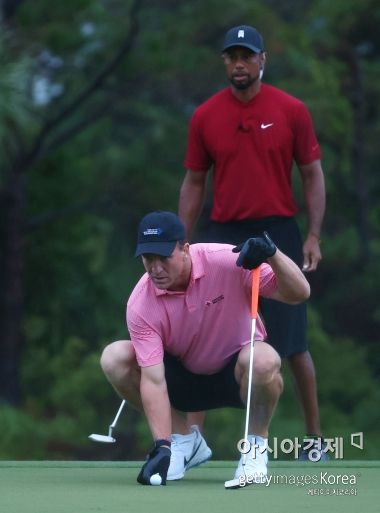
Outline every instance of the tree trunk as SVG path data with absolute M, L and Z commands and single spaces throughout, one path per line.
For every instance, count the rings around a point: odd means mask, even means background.
M 24 258 L 25 238 L 24 234 L 26 198 L 26 174 L 15 168 L 10 173 L 8 182 L 3 190 L 1 210 L 2 214 L 2 223 L 1 236 L 2 242 L 0 280 L 1 290 L 0 301 L 0 400 L 16 405 L 21 399 L 21 393 L 19 379 L 19 362 L 24 340 L 22 324 L 24 307 Z
M 360 258 L 362 263 L 367 263 L 370 258 L 370 249 L 369 210 L 369 192 L 368 179 L 366 171 L 365 156 L 365 128 L 366 124 L 365 103 L 365 91 L 363 81 L 363 73 L 361 67 L 360 57 L 352 50 L 350 63 L 351 65 L 353 95 L 352 100 L 354 119 L 354 123 L 352 147 L 352 155 L 354 178 L 354 183 L 356 186 L 356 191 L 358 214 L 357 221 L 360 240 L 361 253 Z
M 0 0 L 0 20 L 3 19 L 4 21 L 8 21 L 13 17 L 17 10 L 20 5 L 24 0 Z

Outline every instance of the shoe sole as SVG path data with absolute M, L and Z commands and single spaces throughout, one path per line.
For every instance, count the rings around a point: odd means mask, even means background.
M 262 480 L 257 481 L 257 480 L 245 480 L 238 478 L 236 478 L 225 482 L 225 489 L 237 489 L 252 485 L 260 485 L 265 484 L 266 480 L 264 477 Z

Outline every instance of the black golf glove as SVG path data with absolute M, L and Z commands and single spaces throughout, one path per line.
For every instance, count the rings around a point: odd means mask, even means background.
M 170 441 L 164 440 L 156 440 L 153 448 L 148 455 L 147 459 L 140 471 L 137 480 L 140 484 L 146 485 L 150 485 L 150 480 L 151 476 L 158 473 L 162 480 L 162 485 L 166 485 L 167 475 L 170 462 L 171 452 L 170 445 L 171 445 Z
M 236 263 L 237 266 L 250 270 L 258 267 L 270 257 L 274 255 L 277 249 L 275 245 L 266 232 L 263 232 L 263 236 L 249 239 L 231 250 L 235 253 L 240 253 Z

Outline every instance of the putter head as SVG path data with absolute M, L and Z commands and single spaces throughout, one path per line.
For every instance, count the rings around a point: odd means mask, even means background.
M 88 437 L 93 441 L 103 443 L 112 443 L 116 442 L 116 439 L 111 436 L 108 435 L 92 434 Z

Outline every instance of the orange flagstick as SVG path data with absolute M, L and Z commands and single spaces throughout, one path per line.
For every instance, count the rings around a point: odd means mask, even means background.
M 258 306 L 259 291 L 260 275 L 260 267 L 253 269 L 252 274 L 252 287 L 251 308 L 251 317 L 255 319 L 257 318 Z
M 251 309 L 251 332 L 250 347 L 249 368 L 248 377 L 247 400 L 247 405 L 245 426 L 244 439 L 244 444 L 241 449 L 243 453 L 242 463 L 244 472 L 245 475 L 245 467 L 247 454 L 250 450 L 250 443 L 248 440 L 248 435 L 250 412 L 253 375 L 254 338 L 256 329 L 256 320 L 258 312 L 259 284 L 260 286 L 260 267 L 259 267 L 252 270 L 252 286 Z M 237 477 L 236 478 L 225 482 L 225 489 L 236 489 L 244 486 Z
M 253 375 L 253 366 L 254 344 L 254 339 L 256 328 L 256 323 L 258 308 L 259 289 L 260 279 L 260 266 L 252 270 L 252 284 L 251 307 L 251 331 L 250 346 L 249 369 L 248 379 L 247 400 L 247 406 L 245 427 L 244 440 L 244 446 L 245 448 L 242 463 L 244 468 L 246 462 L 247 448 L 249 447 L 248 434 L 251 402 L 251 398 Z

